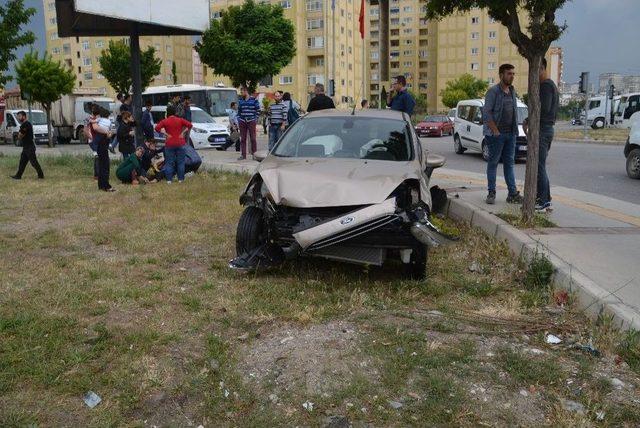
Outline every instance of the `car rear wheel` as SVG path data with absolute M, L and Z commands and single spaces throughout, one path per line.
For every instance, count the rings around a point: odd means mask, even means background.
M 626 169 L 629 177 L 635 179 L 640 179 L 640 149 L 633 149 L 629 154 L 627 158 Z
M 250 206 L 245 208 L 239 219 L 236 235 L 236 252 L 238 256 L 242 255 L 255 249 L 264 242 L 263 232 L 264 228 L 264 222 L 263 224 L 264 215 L 263 211 L 256 207 Z
M 600 129 L 604 128 L 605 124 L 604 122 L 604 118 L 599 118 L 595 119 L 592 125 L 592 128 L 595 129 Z
M 482 156 L 485 161 L 488 162 L 490 158 L 489 147 L 485 140 L 483 140 L 482 145 Z
M 462 146 L 460 138 L 458 135 L 455 135 L 454 138 L 454 149 L 456 154 L 462 154 L 464 153 L 466 149 Z
M 426 279 L 427 255 L 427 247 L 423 244 L 417 241 L 416 241 L 413 246 L 409 264 L 406 265 L 406 273 L 407 277 L 413 280 L 422 280 Z

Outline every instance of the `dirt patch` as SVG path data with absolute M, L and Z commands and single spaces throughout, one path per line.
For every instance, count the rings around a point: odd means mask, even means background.
M 297 391 L 312 395 L 329 394 L 341 389 L 355 376 L 364 375 L 369 378 L 377 378 L 377 372 L 370 359 L 362 351 L 359 344 L 361 333 L 358 326 L 352 323 L 343 321 L 333 321 L 329 323 L 303 327 L 289 325 L 275 328 L 251 343 L 241 347 L 238 353 L 240 358 L 239 369 L 245 379 L 262 389 L 278 396 L 286 394 L 290 391 Z

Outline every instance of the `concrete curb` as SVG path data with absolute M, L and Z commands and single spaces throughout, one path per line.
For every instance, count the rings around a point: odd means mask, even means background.
M 620 145 L 624 147 L 625 141 L 612 140 L 606 140 L 580 139 L 564 138 L 560 137 L 555 140 L 559 142 L 578 143 L 594 144 L 607 145 Z
M 567 290 L 575 295 L 578 307 L 582 309 L 584 313 L 594 319 L 601 315 L 607 315 L 612 317 L 615 324 L 623 330 L 632 329 L 640 330 L 640 318 L 636 312 L 630 309 L 614 295 L 604 289 L 570 264 L 525 233 L 510 225 L 496 216 L 468 202 L 458 199 L 449 199 L 445 213 L 454 220 L 461 221 L 481 230 L 490 236 L 507 243 L 513 255 L 525 261 L 529 261 L 537 254 L 544 254 L 554 266 L 552 281 L 554 288 Z

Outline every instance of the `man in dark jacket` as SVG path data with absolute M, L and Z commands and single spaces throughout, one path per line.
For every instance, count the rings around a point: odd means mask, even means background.
M 22 146 L 22 152 L 20 158 L 18 170 L 16 174 L 10 177 L 17 180 L 21 179 L 27 165 L 27 163 L 31 163 L 37 173 L 39 179 L 43 179 L 44 175 L 41 167 L 36 157 L 36 147 L 34 142 L 33 129 L 32 124 L 28 121 L 26 112 L 20 111 L 16 115 L 20 125 L 18 138 Z
M 393 91 L 388 94 L 387 103 L 391 110 L 400 111 L 412 115 L 416 104 L 414 99 L 410 93 L 406 90 L 406 80 L 405 76 L 400 75 L 395 77 L 392 85 Z
M 307 111 L 309 112 L 326 109 L 335 109 L 335 105 L 332 99 L 324 94 L 325 90 L 324 85 L 320 83 L 316 83 L 314 90 L 315 94 L 314 98 L 311 99 L 308 105 Z
M 146 107 L 142 115 L 141 122 L 141 126 L 145 140 L 154 139 L 154 128 L 155 124 L 154 124 L 152 115 L 151 110 L 153 105 L 151 101 L 146 101 Z
M 131 113 L 127 111 L 122 113 L 122 122 L 117 131 L 117 136 L 119 144 L 119 150 L 122 154 L 124 160 L 134 153 L 135 149 L 135 122 Z

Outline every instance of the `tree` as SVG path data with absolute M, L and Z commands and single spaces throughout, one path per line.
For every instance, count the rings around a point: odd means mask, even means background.
M 463 74 L 458 78 L 447 82 L 445 87 L 440 94 L 443 104 L 449 108 L 455 108 L 460 100 L 473 99 L 483 97 L 488 88 L 488 84 L 486 81 L 476 78 L 470 74 Z
M 132 85 L 131 59 L 130 48 L 123 40 L 115 41 L 111 40 L 108 49 L 102 51 L 99 61 L 101 72 L 114 90 L 119 93 L 129 93 Z M 155 76 L 159 75 L 161 71 L 162 60 L 155 58 L 155 48 L 149 47 L 141 53 L 141 80 L 143 92 L 154 80 Z
M 466 12 L 476 7 L 487 9 L 489 15 L 507 28 L 510 40 L 517 48 L 520 54 L 527 59 L 529 67 L 528 77 L 529 113 L 529 126 L 527 160 L 524 195 L 523 214 L 523 221 L 530 224 L 534 218 L 537 178 L 537 168 L 539 156 L 539 127 L 540 123 L 539 72 L 542 61 L 551 44 L 558 39 L 566 29 L 566 25 L 556 25 L 555 18 L 556 13 L 568 0 L 430 0 L 426 5 L 426 18 L 431 19 L 439 19 L 460 12 Z M 519 12 L 523 12 L 525 22 L 521 23 Z
M 409 89 L 408 91 L 414 99 L 416 103 L 415 105 L 414 112 L 413 116 L 417 115 L 421 115 L 426 113 L 428 105 L 428 100 L 426 95 L 424 94 L 417 93 Z
M 523 94 L 522 93 L 521 98 L 523 103 L 528 106 L 529 102 L 529 97 L 527 93 Z
M 258 3 L 252 0 L 248 0 L 241 6 L 231 6 L 222 14 L 222 18 L 212 20 L 210 27 L 202 36 L 202 41 L 197 43 L 195 48 L 203 62 L 213 69 L 214 73 L 225 75 L 231 79 L 234 86 L 246 85 L 251 93 L 255 91 L 258 82 L 264 77 L 278 74 L 282 68 L 290 63 L 296 52 L 293 24 L 284 17 L 282 6 Z
M 58 61 L 53 61 L 50 56 L 45 53 L 40 59 L 38 53 L 31 51 L 20 62 L 16 64 L 16 70 L 17 80 L 22 92 L 28 94 L 30 101 L 40 102 L 45 110 L 47 118 L 47 128 L 49 139 L 49 147 L 53 145 L 50 116 L 52 103 L 60 99 L 60 97 L 71 93 L 75 85 L 76 77 L 72 70 L 64 66 Z
M 37 11 L 33 8 L 24 8 L 24 0 L 7 0 L 4 5 L 0 5 L 0 88 L 3 88 L 6 83 L 12 80 L 12 77 L 5 74 L 9 67 L 9 63 L 16 60 L 15 50 L 20 47 L 29 45 L 34 43 L 35 37 L 31 31 L 21 32 L 22 26 L 28 24 L 31 18 Z
M 175 61 L 172 61 L 172 71 L 171 69 L 172 75 L 172 80 L 174 85 L 177 85 L 178 81 L 176 65 Z

